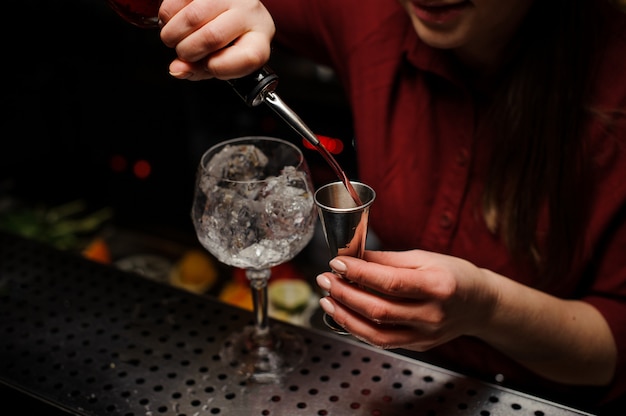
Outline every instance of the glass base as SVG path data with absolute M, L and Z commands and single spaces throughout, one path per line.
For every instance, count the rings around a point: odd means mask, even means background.
M 342 327 L 338 324 L 336 322 L 333 318 L 328 315 L 329 314 L 324 313 L 323 317 L 323 321 L 327 327 L 337 334 L 344 335 L 350 335 L 350 332 L 347 331 Z
M 242 332 L 231 334 L 226 340 L 222 348 L 221 357 L 248 379 L 255 382 L 264 384 L 281 382 L 282 378 L 300 364 L 306 352 L 306 344 L 300 335 L 288 328 L 275 323 L 269 330 L 269 334 L 258 336 L 254 326 L 246 326 Z

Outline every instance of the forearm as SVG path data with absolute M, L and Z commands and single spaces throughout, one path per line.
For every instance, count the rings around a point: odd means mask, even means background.
M 608 383 L 613 376 L 617 355 L 615 343 L 611 332 L 603 316 L 593 307 L 585 302 L 572 300 L 563 300 L 525 286 L 489 271 L 485 271 L 489 278 L 493 279 L 498 290 L 497 301 L 488 322 L 478 330 L 477 336 L 533 371 L 547 378 L 561 383 L 603 385 Z

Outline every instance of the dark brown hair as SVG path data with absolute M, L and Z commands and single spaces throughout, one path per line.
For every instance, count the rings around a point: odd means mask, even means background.
M 532 261 L 539 276 L 546 277 L 550 280 L 562 273 L 566 273 L 581 249 L 583 228 L 587 217 L 588 188 L 586 183 L 588 164 L 582 135 L 583 127 L 591 115 L 588 106 L 588 92 L 593 74 L 593 65 L 603 23 L 606 1 L 590 0 L 535 1 L 516 41 L 520 46 L 520 52 L 510 64 L 507 74 L 494 97 L 489 114 L 495 122 L 496 142 L 483 199 L 483 207 L 488 223 L 499 232 L 515 258 L 520 261 Z M 546 211 L 550 222 L 547 229 L 539 229 L 538 219 Z

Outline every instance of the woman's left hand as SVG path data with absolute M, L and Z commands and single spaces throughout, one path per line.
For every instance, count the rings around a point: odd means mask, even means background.
M 317 281 L 319 286 L 330 292 L 330 296 L 320 301 L 322 308 L 333 317 L 335 321 L 356 337 L 368 343 L 385 349 L 401 347 L 418 351 L 424 351 L 462 335 L 468 335 L 479 331 L 482 323 L 487 320 L 495 304 L 495 292 L 488 283 L 489 275 L 465 260 L 440 254 L 418 250 L 402 252 L 391 252 L 367 251 L 363 260 L 342 256 L 333 259 L 330 264 L 335 273 L 327 272 L 318 276 Z
M 583 300 L 561 299 L 455 257 L 419 250 L 401 252 L 366 251 L 363 260 L 342 255 L 330 261 L 330 265 L 335 273 L 327 272 L 317 276 L 318 285 L 331 295 L 320 300 L 321 307 L 340 325 L 357 338 L 380 348 L 403 348 L 423 352 L 465 334 L 479 338 L 538 374 L 555 381 L 572 384 L 605 385 L 613 376 L 617 359 L 616 344 L 606 320 L 595 308 Z

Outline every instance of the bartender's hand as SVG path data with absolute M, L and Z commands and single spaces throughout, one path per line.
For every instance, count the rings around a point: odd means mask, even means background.
M 379 348 L 403 348 L 418 351 L 425 351 L 462 335 L 474 336 L 483 340 L 540 375 L 562 383 L 603 385 L 609 382 L 613 374 L 617 356 L 615 343 L 608 325 L 600 313 L 589 304 L 581 301 L 559 299 L 472 264 L 459 258 L 418 250 L 402 252 L 366 251 L 363 260 L 342 255 L 330 261 L 330 266 L 336 273 L 322 273 L 317 278 L 318 285 L 331 295 L 320 300 L 320 305 L 336 322 L 358 338 Z M 386 296 L 371 293 L 363 287 L 379 292 Z
M 171 63 L 169 69 L 171 75 L 179 79 L 198 80 L 213 78 L 229 79 L 242 77 L 261 67 L 270 57 L 270 44 L 275 32 L 273 19 L 259 0 L 163 0 L 158 14 L 162 23 L 161 38 L 166 45 L 175 49 L 177 56 Z

